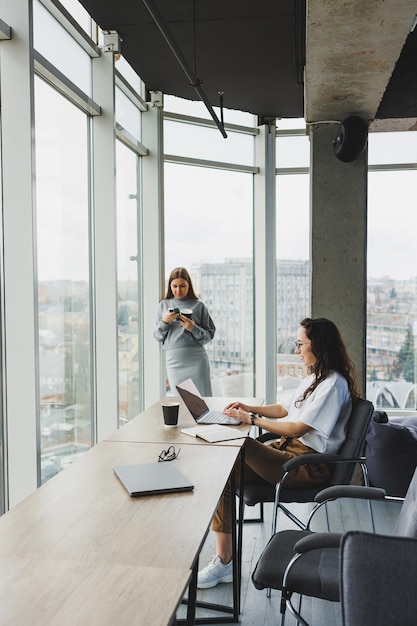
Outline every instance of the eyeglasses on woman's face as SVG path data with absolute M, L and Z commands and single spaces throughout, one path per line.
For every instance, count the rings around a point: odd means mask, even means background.
M 296 350 L 301 350 L 301 348 L 303 345 L 307 345 L 311 343 L 312 342 L 303 342 L 296 340 L 298 341 L 294 341 L 294 343 Z

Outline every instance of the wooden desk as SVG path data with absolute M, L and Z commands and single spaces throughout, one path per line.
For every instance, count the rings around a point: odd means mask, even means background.
M 101 442 L 74 463 L 0 518 L 0 558 L 11 557 L 82 561 L 89 563 L 174 569 L 180 567 L 192 569 L 208 531 L 211 520 L 224 487 L 239 454 L 239 447 L 203 446 L 183 446 L 178 459 L 171 462 L 196 485 L 193 492 L 131 499 L 111 469 L 114 465 L 157 461 L 163 445 L 154 443 Z
M 40 561 L 36 558 L 0 558 L 0 623 L 16 626 L 46 626 L 54 624 L 61 626 L 89 626 L 140 625 L 167 626 L 188 584 L 190 572 L 185 569 L 172 570 L 159 568 L 88 563 L 84 562 L 47 559 Z
M 213 445 L 201 439 L 197 439 L 188 435 L 181 433 L 181 428 L 191 427 L 197 425 L 180 397 L 170 397 L 164 399 L 179 402 L 179 413 L 178 426 L 173 428 L 166 428 L 163 421 L 162 406 L 163 400 L 158 401 L 124 425 L 106 439 L 108 441 L 164 442 L 168 445 L 192 444 L 197 445 Z M 222 410 L 231 399 L 222 397 L 211 398 L 204 398 L 210 409 Z M 248 432 L 247 425 L 233 427 L 242 431 L 242 439 L 215 443 L 221 446 L 236 446 L 241 447 Z M 254 405 L 262 404 L 262 400 L 255 398 L 242 398 L 242 402 Z
M 196 447 L 200 450 L 205 446 L 213 450 L 218 447 L 225 448 L 238 448 L 239 454 L 249 430 L 246 425 L 233 427 L 242 431 L 242 438 L 213 444 L 181 433 L 181 428 L 193 426 L 195 422 L 184 403 L 180 397 L 169 397 L 157 402 L 130 421 L 110 436 L 106 441 L 119 442 L 126 441 L 149 442 L 162 441 L 166 446 L 173 445 L 177 447 L 182 446 L 184 449 L 189 446 Z M 241 499 L 239 504 L 237 536 L 232 536 L 235 548 L 233 597 L 233 606 L 232 611 L 234 616 L 239 613 L 242 542 L 243 502 Z M 166 428 L 163 421 L 162 404 L 164 400 L 175 400 L 179 402 L 179 419 L 177 428 Z M 222 397 L 204 398 L 210 409 L 221 410 L 234 399 Z M 263 400 L 256 398 L 241 398 L 242 402 L 251 405 L 263 405 Z
M 129 626 L 134 623 L 167 626 L 174 615 L 188 585 L 191 593 L 190 606 L 195 607 L 195 586 L 198 558 L 223 489 L 239 456 L 245 438 L 219 444 L 209 444 L 181 433 L 180 429 L 195 423 L 180 398 L 179 427 L 170 429 L 164 427 L 160 401 L 132 420 L 108 439 L 97 445 L 74 463 L 0 518 L 0 612 L 6 624 L 42 626 L 49 623 L 107 626 Z M 194 492 L 137 498 L 131 498 L 113 473 L 113 465 L 156 462 L 160 453 L 172 443 L 182 448 L 178 458 L 172 462 L 195 484 Z M 209 407 L 222 409 L 228 400 L 224 398 L 209 398 Z M 239 603 L 237 587 L 234 591 L 233 620 L 238 615 Z M 192 609 L 189 613 L 189 623 L 195 623 Z M 247 403 L 260 403 L 255 398 Z

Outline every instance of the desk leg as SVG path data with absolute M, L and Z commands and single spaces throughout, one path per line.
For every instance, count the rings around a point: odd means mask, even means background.
M 197 584 L 197 579 L 199 559 L 197 558 L 194 566 L 192 571 L 192 575 L 190 581 L 188 593 L 187 611 L 187 615 L 186 624 L 188 626 L 195 626 L 196 608 Z
M 240 494 L 237 521 L 237 527 L 236 558 L 236 569 L 237 591 L 236 602 L 238 614 L 240 613 L 241 595 L 242 558 L 243 533 L 244 509 L 244 478 L 245 456 L 245 450 L 243 446 L 240 452 L 239 491 Z M 235 487 L 232 493 L 236 492 Z
M 237 528 L 236 505 L 236 488 L 235 473 L 232 471 L 231 482 L 231 505 L 232 533 L 233 559 L 233 617 L 237 622 L 240 610 L 240 581 L 241 559 L 239 546 L 241 542 L 241 534 Z
M 207 624 L 238 623 L 239 619 L 240 609 L 241 574 L 242 554 L 243 506 L 243 498 L 241 497 L 239 501 L 239 514 L 238 519 L 236 513 L 236 488 L 235 473 L 233 469 L 231 476 L 231 519 L 233 520 L 232 531 L 233 561 L 233 606 L 228 606 L 196 600 L 198 564 L 198 558 L 195 564 L 190 582 L 188 599 L 182 602 L 188 604 L 186 621 L 178 618 L 177 625 L 186 624 L 186 626 L 194 626 L 194 624 Z M 232 614 L 232 616 L 210 617 L 204 617 L 200 618 L 195 616 L 195 608 L 198 607 Z M 239 477 L 240 483 L 243 487 L 244 467 L 244 450 L 242 449 L 239 456 L 240 462 L 240 473 Z

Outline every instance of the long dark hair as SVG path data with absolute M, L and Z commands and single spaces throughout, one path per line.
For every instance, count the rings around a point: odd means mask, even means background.
M 303 401 L 313 392 L 322 381 L 326 379 L 331 371 L 337 371 L 346 379 L 352 400 L 355 401 L 361 397 L 356 375 L 355 367 L 352 360 L 349 356 L 344 342 L 336 325 L 331 321 L 325 318 L 306 318 L 299 323 L 305 330 L 308 338 L 311 342 L 311 348 L 313 353 L 316 358 L 316 362 L 311 368 L 315 376 L 313 383 L 307 388 L 303 394 L 296 402 L 296 406 L 300 406 Z
M 166 295 L 164 299 L 169 299 L 174 297 L 171 287 L 171 283 L 174 279 L 181 278 L 185 280 L 189 285 L 189 290 L 187 296 L 193 299 L 197 300 L 198 298 L 195 293 L 189 272 L 183 267 L 177 267 L 172 270 L 169 277 Z

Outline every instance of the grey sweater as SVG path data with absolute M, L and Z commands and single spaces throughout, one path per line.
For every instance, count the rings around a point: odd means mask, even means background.
M 159 303 L 157 313 L 156 327 L 154 331 L 154 336 L 156 340 L 162 343 L 162 347 L 164 351 L 177 348 L 194 347 L 198 345 L 202 346 L 208 343 L 213 339 L 216 329 L 213 321 L 210 316 L 207 308 L 203 302 L 192 298 L 187 297 L 182 299 L 171 298 L 167 300 L 163 300 Z M 192 318 L 196 325 L 191 332 L 187 331 L 180 325 L 179 321 L 175 320 L 169 324 L 165 324 L 162 319 L 168 309 L 177 307 L 181 310 L 187 308 L 192 310 Z

